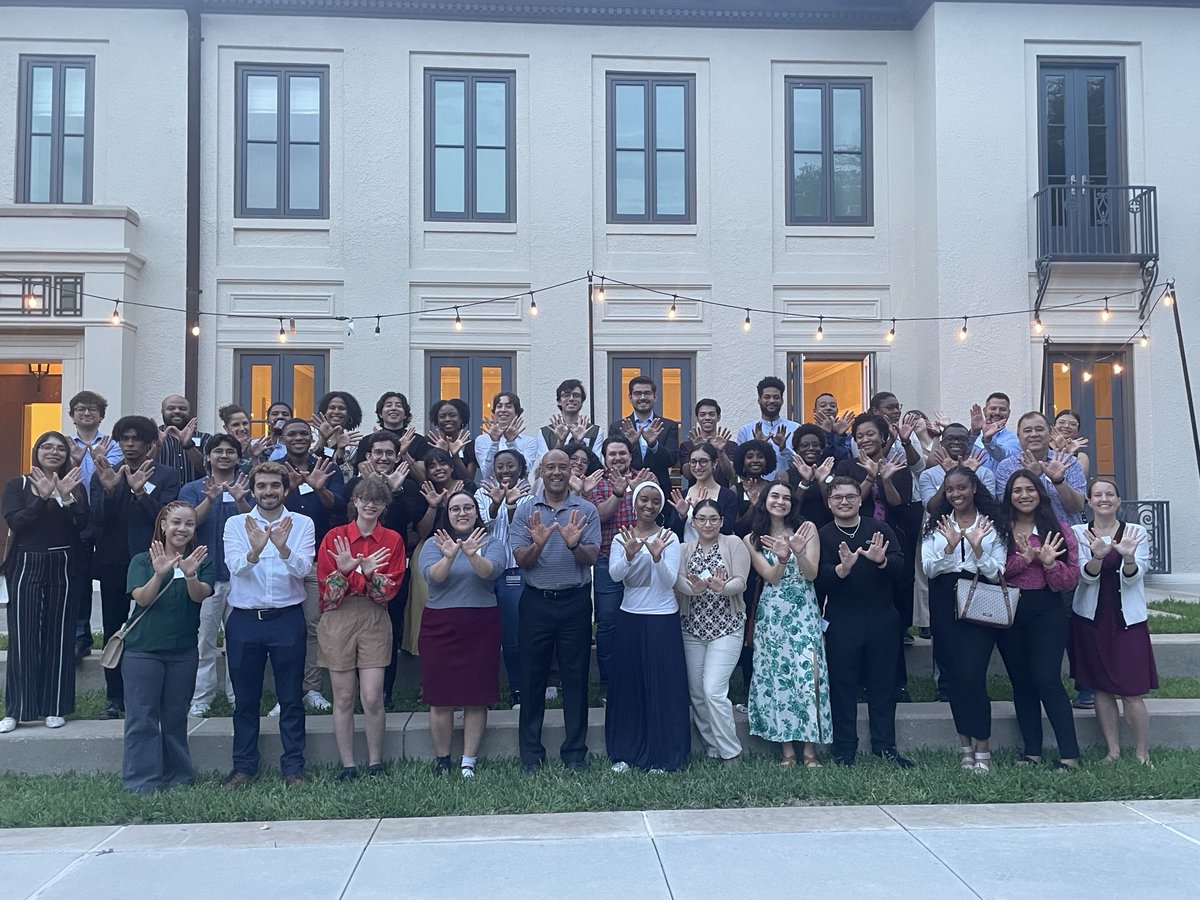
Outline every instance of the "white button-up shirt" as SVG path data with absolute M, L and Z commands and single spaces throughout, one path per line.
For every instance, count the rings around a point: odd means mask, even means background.
M 538 459 L 538 442 L 534 437 L 522 434 L 517 436 L 511 443 L 505 436 L 494 442 L 486 432 L 477 436 L 474 441 L 475 456 L 479 469 L 479 477 L 480 481 L 493 477 L 493 466 L 495 455 L 502 450 L 513 450 L 519 452 L 525 459 L 529 477 L 533 478 L 536 471 Z
M 285 512 L 275 523 L 268 522 L 256 509 L 248 513 L 233 516 L 226 523 L 224 531 L 225 560 L 230 573 L 229 606 L 243 609 L 283 608 L 301 603 L 305 600 L 304 578 L 314 569 L 315 531 L 312 519 L 301 514 Z M 246 518 L 253 518 L 260 528 L 281 522 L 284 517 L 292 518 L 292 528 L 286 542 L 291 554 L 284 560 L 269 540 L 256 563 L 248 562 L 247 556 L 251 549 L 245 523 Z

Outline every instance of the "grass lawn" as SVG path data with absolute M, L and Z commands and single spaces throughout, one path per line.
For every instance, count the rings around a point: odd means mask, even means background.
M 1148 621 L 1151 634 L 1200 633 L 1200 604 L 1167 599 L 1167 600 L 1152 601 L 1148 605 L 1152 609 L 1170 613 L 1173 616 L 1151 616 Z
M 1200 751 L 1155 750 L 1153 769 L 1138 765 L 1131 755 L 1114 764 L 1100 763 L 1101 751 L 1085 753 L 1083 770 L 1070 773 L 1014 766 L 1014 753 L 997 753 L 992 773 L 986 777 L 960 772 L 951 751 L 913 751 L 914 769 L 905 772 L 868 757 L 849 769 L 828 765 L 819 770 L 780 769 L 772 758 L 752 758 L 735 767 L 696 758 L 683 771 L 670 774 L 612 773 L 605 762 L 595 758 L 589 772 L 577 776 L 554 762 L 534 777 L 522 774 L 516 761 L 481 761 L 476 779 L 466 782 L 457 775 L 434 776 L 429 763 L 410 761 L 392 763 L 386 776 L 338 784 L 333 768 L 309 769 L 310 789 L 299 793 L 286 789 L 277 773 L 266 774 L 246 789 L 228 795 L 218 789 L 222 773 L 203 774 L 196 785 L 143 798 L 125 793 L 115 775 L 0 776 L 0 827 L 58 826 L 468 815 L 548 812 L 890 804 L 948 804 L 1193 798 L 1200 794 Z

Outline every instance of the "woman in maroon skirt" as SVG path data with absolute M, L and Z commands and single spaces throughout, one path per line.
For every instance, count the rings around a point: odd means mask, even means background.
M 1088 488 L 1088 502 L 1095 516 L 1092 525 L 1073 525 L 1078 540 L 1081 575 L 1072 606 L 1070 653 L 1072 677 L 1096 691 L 1095 712 L 1108 748 L 1106 761 L 1116 761 L 1120 755 L 1120 737 L 1117 698 L 1122 698 L 1125 718 L 1134 739 L 1135 755 L 1142 764 L 1150 765 L 1148 746 L 1149 718 L 1143 695 L 1158 687 L 1157 673 L 1150 639 L 1144 581 L 1149 562 L 1149 542 L 1146 530 L 1139 525 L 1118 520 L 1117 513 L 1121 497 L 1113 481 L 1097 477 Z
M 429 596 L 422 620 L 419 643 L 424 701 L 430 705 L 430 729 L 436 755 L 435 773 L 449 772 L 454 708 L 464 708 L 464 748 L 460 771 L 464 778 L 474 777 L 476 758 L 486 724 L 487 707 L 499 700 L 499 663 L 501 643 L 501 619 L 493 586 L 496 578 L 505 570 L 506 552 L 503 541 L 489 538 L 473 495 L 462 489 L 450 493 L 439 517 L 438 529 L 421 550 L 418 567 L 429 586 Z

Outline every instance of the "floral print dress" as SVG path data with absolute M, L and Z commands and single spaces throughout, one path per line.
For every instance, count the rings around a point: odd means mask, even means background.
M 753 643 L 753 675 L 749 694 L 748 715 L 751 734 L 775 742 L 799 741 L 829 743 L 832 730 L 828 673 L 816 595 L 812 583 L 801 574 L 793 555 L 787 563 L 778 585 L 765 583 L 756 613 Z M 768 549 L 763 554 L 772 565 L 777 557 Z

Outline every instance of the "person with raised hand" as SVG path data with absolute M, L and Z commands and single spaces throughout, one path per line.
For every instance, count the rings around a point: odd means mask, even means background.
M 655 414 L 658 386 L 652 378 L 638 374 L 628 381 L 628 395 L 632 411 L 630 415 L 609 424 L 608 435 L 622 435 L 630 445 L 632 456 L 631 466 L 633 470 L 649 469 L 665 492 L 671 488 L 670 470 L 678 461 L 679 441 L 679 426 L 677 422 Z
M 753 640 L 753 675 L 749 690 L 748 711 L 750 734 L 781 744 L 781 766 L 794 766 L 798 752 L 807 768 L 821 767 L 816 748 L 831 741 L 833 724 L 831 716 L 829 675 L 820 625 L 821 618 L 813 581 L 818 574 L 819 546 L 817 527 L 801 518 L 800 507 L 786 481 L 776 480 L 754 506 L 751 533 L 743 539 L 753 567 L 763 581 L 762 594 L 756 610 Z
M 372 474 L 360 480 L 351 494 L 349 509 L 353 520 L 330 530 L 321 542 L 316 558 L 321 614 L 318 624 L 318 664 L 329 671 L 332 688 L 334 736 L 342 766 L 339 781 L 353 780 L 359 775 L 354 753 L 354 715 L 356 692 L 363 711 L 369 776 L 383 774 L 382 749 L 385 721 L 384 678 L 393 645 L 390 620 L 387 609 L 402 584 L 406 562 L 403 536 L 381 524 L 381 517 L 391 502 L 392 492 L 384 477 Z
M 475 482 L 479 476 L 479 468 L 475 453 L 475 446 L 469 429 L 471 418 L 470 408 L 462 399 L 443 399 L 434 403 L 429 412 L 430 423 L 434 430 L 426 436 L 430 446 L 445 451 L 451 457 L 456 478 L 466 483 Z M 417 471 L 419 476 L 429 477 L 428 472 Z
M 1070 703 L 1061 680 L 1062 662 L 1068 639 L 1068 616 L 1061 593 L 1075 589 L 1079 580 L 1078 545 L 1073 530 L 1057 517 L 1040 475 L 1028 469 L 1017 469 L 1007 481 L 1002 506 L 1012 525 L 1007 551 L 1006 582 L 1021 591 L 1013 626 L 998 633 L 997 642 L 1012 684 L 1013 702 L 1025 749 L 1017 764 L 1032 765 L 1042 762 L 1042 708 L 1053 727 L 1060 754 L 1059 771 L 1079 767 L 1079 747 Z
M 535 438 L 525 433 L 524 411 L 518 395 L 510 391 L 498 393 L 492 400 L 492 419 L 483 421 L 481 432 L 474 440 L 474 451 L 479 467 L 479 477 L 483 482 L 493 478 L 493 459 L 499 451 L 509 449 L 517 451 L 524 457 L 528 471 L 535 471 L 538 457 L 538 444 Z
M 697 532 L 692 523 L 693 511 L 699 502 L 706 499 L 713 499 L 721 510 L 725 534 L 732 534 L 738 513 L 738 497 L 732 490 L 719 483 L 715 477 L 720 456 L 716 448 L 709 443 L 700 443 L 692 448 L 687 458 L 693 477 L 692 483 L 685 492 L 675 488 L 671 491 L 672 505 L 683 528 L 682 541 L 696 541 Z
M 600 517 L 593 504 L 569 491 L 570 461 L 564 450 L 550 450 L 541 460 L 542 485 L 529 502 L 518 504 L 509 529 L 514 558 L 523 572 L 524 586 L 520 606 L 519 641 L 522 698 L 519 736 L 522 770 L 532 775 L 545 763 L 546 750 L 541 741 L 546 687 L 552 660 L 557 652 L 563 691 L 565 736 L 560 755 L 566 767 L 580 772 L 587 768 L 587 689 L 592 630 L 591 577 L 599 551 Z
M 793 452 L 792 459 L 792 471 L 788 473 L 788 480 L 794 487 L 794 493 L 800 505 L 801 516 L 819 528 L 832 519 L 825 498 L 836 461 L 832 455 L 826 456 L 824 450 L 825 442 L 824 433 L 820 427 L 809 422 L 797 428 L 792 437 Z
M 158 514 L 148 552 L 139 553 L 130 561 L 127 577 L 129 595 L 134 607 L 122 657 L 125 709 L 122 785 L 130 793 L 147 794 L 192 783 L 193 770 L 187 739 L 188 708 L 196 680 L 201 603 L 212 594 L 216 572 L 205 545 L 196 543 L 197 524 L 195 510 L 185 501 L 171 501 Z
M 637 768 L 646 771 L 676 771 L 685 764 L 690 748 L 689 694 L 678 603 L 674 591 L 680 563 L 680 544 L 674 532 L 666 527 L 662 515 L 666 505 L 664 492 L 654 480 L 643 480 L 632 489 L 636 521 L 613 536 L 608 563 L 613 579 L 621 581 L 625 588 L 616 627 L 605 722 L 606 749 L 615 773 Z
M 1051 445 L 1052 449 L 1075 457 L 1086 481 L 1090 473 L 1090 459 L 1084 448 L 1088 446 L 1089 440 L 1080 434 L 1081 422 L 1079 414 L 1071 409 L 1061 409 L 1055 416 L 1051 436 Z
M 832 393 L 824 392 L 815 397 L 811 423 L 821 429 L 824 435 L 823 456 L 832 458 L 836 461 L 849 458 L 853 455 L 852 442 L 850 431 L 855 415 L 852 409 L 843 410 L 840 415 L 836 397 Z
M 777 475 L 786 473 L 790 469 L 791 455 L 791 438 L 800 423 L 791 420 L 782 415 L 785 390 L 784 381 L 772 375 L 761 378 L 756 387 L 760 418 L 740 426 L 736 437 L 739 444 L 753 440 L 770 441 L 776 449 L 777 461 L 776 467 L 764 475 L 768 481 L 773 481 Z
M 1092 525 L 1073 525 L 1079 549 L 1080 580 L 1074 594 L 1070 627 L 1071 676 L 1095 690 L 1095 714 L 1107 747 L 1106 761 L 1116 761 L 1121 754 L 1118 696 L 1134 742 L 1135 756 L 1140 763 L 1149 765 L 1149 715 L 1143 698 L 1159 684 L 1147 620 L 1148 616 L 1144 580 L 1150 566 L 1150 540 L 1145 527 L 1118 519 L 1120 495 L 1114 480 L 1097 476 L 1088 487 L 1088 503 L 1094 514 Z
M 559 412 L 552 415 L 548 423 L 538 430 L 536 459 L 540 459 L 549 449 L 564 449 L 569 442 L 582 443 L 593 455 L 598 455 L 606 436 L 605 429 L 599 423 L 593 424 L 587 415 L 582 414 L 583 404 L 587 397 L 586 389 L 580 379 L 570 378 L 560 383 L 556 390 L 556 402 Z
M 716 482 L 727 487 L 737 480 L 731 456 L 738 445 L 730 430 L 720 426 L 721 408 L 716 399 L 702 398 L 694 406 L 694 424 L 686 440 L 680 443 L 679 454 L 682 475 L 687 479 L 694 481 L 699 473 L 694 473 L 691 468 L 690 457 L 696 446 L 707 443 L 717 452 L 718 457 L 712 474 Z
M 1017 434 L 1007 428 L 1011 410 L 1011 399 L 1003 392 L 992 392 L 986 399 L 984 404 L 972 404 L 969 415 L 970 436 L 974 446 L 985 453 L 983 465 L 995 474 L 997 487 L 1002 490 L 1007 481 L 1000 477 L 999 467 L 1005 460 L 1018 454 L 1023 447 Z
M 9 599 L 6 610 L 9 643 L 5 677 L 4 718 L 0 720 L 0 734 L 14 730 L 20 722 L 43 718 L 47 727 L 59 728 L 75 707 L 74 639 L 77 607 L 77 580 L 91 582 L 82 537 L 88 526 L 88 502 L 79 465 L 72 466 L 70 440 L 58 431 L 42 433 L 34 443 L 30 473 L 8 480 L 3 495 L 3 515 L 10 532 L 7 554 L 0 572 L 7 580 Z
M 1007 555 L 1008 531 L 1007 518 L 978 475 L 987 469 L 972 470 L 964 466 L 951 466 L 938 490 L 941 499 L 931 508 L 921 547 L 923 569 L 929 580 L 929 606 L 934 658 L 943 679 L 938 686 L 947 692 L 959 740 L 960 767 L 981 775 L 990 772 L 991 709 L 986 684 L 987 669 L 999 632 L 993 627 L 957 618 L 956 609 L 957 582 L 981 576 L 992 581 L 1004 571 Z

